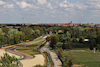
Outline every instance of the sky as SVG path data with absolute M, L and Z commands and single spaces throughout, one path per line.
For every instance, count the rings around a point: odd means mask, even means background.
M 69 23 L 71 21 L 74 23 L 80 23 L 80 22 L 84 24 L 88 22 L 89 23 L 100 24 L 100 0 L 0 0 L 0 23 Z

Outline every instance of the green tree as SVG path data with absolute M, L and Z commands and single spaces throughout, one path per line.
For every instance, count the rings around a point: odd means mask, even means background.
M 83 42 L 85 38 L 82 36 L 79 38 L 79 42 L 82 43 L 83 43 Z
M 11 42 L 12 43 L 16 43 L 20 41 L 20 35 L 18 34 L 20 34 L 18 30 L 16 29 L 12 29 L 8 32 L 8 36 Z
M 40 36 L 40 30 L 36 29 L 38 30 L 35 31 L 38 36 Z
M 94 48 L 94 52 L 95 54 L 95 49 L 97 45 L 96 41 L 97 40 L 93 38 L 93 39 L 90 40 L 90 50 L 93 50 Z
M 7 34 L 10 29 L 8 28 L 2 28 L 2 31 Z
M 34 33 L 33 29 L 29 27 L 23 27 L 22 30 L 25 34 L 25 35 L 32 34 Z
M 67 41 L 70 41 L 71 37 L 71 33 L 70 35 L 69 31 L 67 31 L 66 36 Z
M 100 35 L 98 35 L 96 40 L 99 45 L 100 43 Z
M 22 64 L 16 57 L 12 56 L 12 57 L 6 53 L 5 53 L 3 57 L 1 55 L 0 63 L 0 67 L 22 67 L 23 65 Z
M 50 47 L 55 48 L 57 41 L 58 43 L 58 38 L 57 37 L 53 35 L 51 38 Z
M 0 45 L 3 45 L 5 40 L 4 41 L 4 36 L 5 34 L 2 30 L 1 28 L 0 31 Z
M 98 35 L 96 40 L 97 44 L 97 48 L 100 52 L 100 35 Z
M 25 33 L 21 31 L 19 33 L 20 37 L 20 41 L 25 41 Z
M 62 43 L 63 41 L 62 49 L 66 49 L 65 43 L 67 40 L 67 39 L 63 33 L 60 38 L 61 40 Z

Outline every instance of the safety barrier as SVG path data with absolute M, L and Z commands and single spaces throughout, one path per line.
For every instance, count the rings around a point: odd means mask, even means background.
M 9 48 L 20 45 L 24 44 L 25 43 L 20 43 L 18 44 L 12 45 L 4 47 L 2 48 L 4 49 Z

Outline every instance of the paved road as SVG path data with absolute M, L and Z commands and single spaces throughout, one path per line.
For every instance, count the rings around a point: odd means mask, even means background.
M 45 40 L 45 38 L 43 38 L 37 41 L 34 41 L 29 43 L 25 43 L 25 44 L 14 47 L 7 49 L 7 51 L 20 56 L 24 56 L 23 60 L 24 59 L 29 59 L 33 58 L 33 56 L 23 53 L 14 51 L 14 49 L 16 49 L 27 46 L 33 44 L 34 44 L 41 41 Z M 20 60 L 22 60 L 21 58 Z
M 49 53 L 54 64 L 54 67 L 62 67 L 62 63 L 61 62 L 59 58 L 58 60 L 58 57 L 55 53 L 50 51 L 49 48 L 49 42 L 47 42 L 45 46 L 41 48 L 41 51 L 45 51 Z

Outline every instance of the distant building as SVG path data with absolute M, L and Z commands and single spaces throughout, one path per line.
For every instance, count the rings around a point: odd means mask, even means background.
M 84 24 L 84 26 L 93 27 L 96 25 L 92 23 L 91 24 L 87 23 L 88 24 Z
M 47 25 L 54 26 L 56 24 L 44 24 Z
M 1 24 L 1 27 L 5 27 L 7 25 L 5 24 Z
M 83 24 L 80 23 L 79 25 L 81 26 Z
M 58 24 L 58 26 L 73 26 L 75 24 L 72 24 L 72 20 L 70 23 Z
M 99 27 L 100 27 L 100 24 L 97 24 L 94 26 Z
M 5 28 L 13 28 L 13 26 L 5 26 Z
M 74 26 L 79 26 L 79 24 L 74 24 Z

